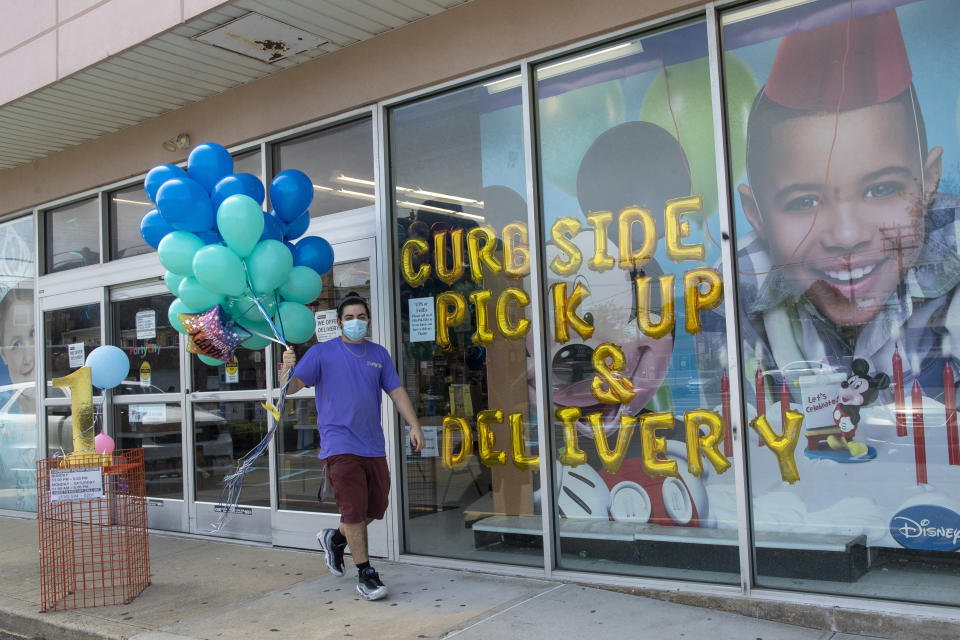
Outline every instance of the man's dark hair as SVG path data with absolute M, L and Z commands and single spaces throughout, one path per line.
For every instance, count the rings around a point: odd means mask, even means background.
M 368 316 L 370 315 L 370 310 L 367 301 L 356 292 L 354 291 L 349 291 L 339 304 L 337 308 L 337 316 L 338 320 L 342 318 L 344 308 L 349 305 L 360 304 L 364 306 L 365 311 Z
M 763 180 L 758 178 L 764 173 L 767 164 L 766 157 L 768 153 L 784 152 L 782 149 L 771 149 L 770 133 L 776 125 L 791 119 L 821 113 L 782 106 L 766 96 L 765 91 L 761 91 L 756 97 L 751 108 L 747 124 L 746 147 L 746 165 L 748 180 L 755 193 Z M 902 106 L 908 125 L 915 130 L 920 156 L 921 169 L 928 150 L 926 133 L 923 117 L 912 82 L 907 89 L 882 104 L 897 103 Z

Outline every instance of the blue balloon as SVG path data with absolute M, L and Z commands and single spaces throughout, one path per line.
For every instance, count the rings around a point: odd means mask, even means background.
M 261 206 L 264 202 L 266 194 L 264 186 L 259 177 L 249 173 L 233 174 L 244 182 L 245 188 L 244 193 L 252 198 Z
M 166 235 L 174 230 L 164 219 L 160 213 L 154 208 L 142 218 L 140 226 L 140 233 L 145 242 L 154 249 L 158 248 L 160 242 Z
M 272 181 L 270 187 L 270 195 L 271 203 L 281 220 L 286 223 L 291 222 L 308 208 L 313 198 L 313 186 L 309 177 L 301 171 L 294 169 L 290 169 L 280 172 Z
M 317 236 L 309 236 L 299 240 L 294 246 L 293 253 L 294 266 L 308 266 L 322 276 L 329 271 L 334 262 L 334 253 L 332 248 L 326 240 Z
M 155 203 L 158 190 L 167 180 L 174 178 L 188 178 L 187 173 L 180 167 L 170 164 L 162 164 L 154 167 L 149 171 L 145 178 L 144 183 L 145 190 L 149 198 Z
M 244 181 L 239 178 L 235 173 L 224 177 L 215 185 L 210 195 L 212 207 L 216 212 L 224 200 L 230 196 L 239 194 L 246 195 Z
M 174 178 L 167 181 L 162 185 L 157 193 L 157 208 L 165 220 L 175 229 L 193 232 L 205 231 L 212 228 L 215 221 L 215 213 L 211 205 L 210 198 L 199 183 L 189 178 Z
M 187 162 L 187 169 L 189 176 L 195 180 L 205 189 L 207 193 L 211 193 L 216 184 L 224 177 L 233 173 L 233 160 L 228 151 L 222 146 L 215 143 L 206 142 L 198 145 L 190 152 Z
M 120 348 L 110 345 L 96 347 L 86 358 L 85 365 L 91 368 L 92 384 L 101 389 L 109 389 L 114 387 L 124 380 L 129 372 L 130 363 L 127 354 Z
M 291 240 L 301 237 L 307 230 L 310 223 L 310 215 L 309 211 L 304 211 L 301 215 L 285 225 L 284 240 Z
M 211 194 L 212 206 L 216 212 L 223 200 L 232 195 L 248 195 L 261 206 L 265 196 L 265 191 L 263 185 L 257 177 L 247 173 L 241 174 L 232 174 L 224 177 L 215 185 Z
M 266 239 L 271 239 L 279 241 L 283 241 L 284 229 L 284 223 L 278 219 L 275 213 L 271 211 L 270 213 L 264 212 L 264 228 L 260 238 L 260 242 Z
M 218 244 L 223 244 L 223 239 L 219 232 L 215 229 L 210 229 L 205 231 L 199 232 L 196 235 L 203 241 L 205 245 Z

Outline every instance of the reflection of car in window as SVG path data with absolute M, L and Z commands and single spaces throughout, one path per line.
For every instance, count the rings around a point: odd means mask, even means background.
M 167 481 L 179 484 L 183 466 L 182 437 L 182 411 L 179 403 L 168 403 L 149 400 L 143 403 L 117 404 L 118 410 L 127 412 L 124 429 L 118 433 L 118 424 L 113 427 L 118 448 L 143 448 L 147 480 L 152 483 Z M 233 440 L 227 420 L 216 412 L 193 408 L 193 422 L 196 434 L 195 451 L 197 468 L 206 476 L 218 480 L 233 468 Z M 48 450 L 71 452 L 73 447 L 72 420 L 67 407 L 67 415 L 49 415 L 47 420 Z M 162 391 L 156 387 L 141 387 L 138 381 L 127 380 L 116 388 L 127 387 L 127 396 L 136 393 L 157 393 Z M 70 398 L 69 388 L 53 388 L 48 381 L 48 392 L 51 397 Z M 131 421 L 130 411 L 133 406 L 157 407 L 154 412 L 142 413 Z M 34 415 L 21 417 L 33 425 Z

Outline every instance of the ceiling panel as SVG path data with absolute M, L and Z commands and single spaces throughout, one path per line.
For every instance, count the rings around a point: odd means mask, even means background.
M 0 171 L 19 166 L 236 87 L 462 4 L 470 0 L 235 0 L 69 77 L 0 107 Z M 194 38 L 243 17 L 254 12 L 327 40 L 326 44 L 301 52 L 293 52 L 271 63 L 202 42 Z

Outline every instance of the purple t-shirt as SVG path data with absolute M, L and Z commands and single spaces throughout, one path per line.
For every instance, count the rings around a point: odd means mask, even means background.
M 389 353 L 380 345 L 364 340 L 361 345 L 347 344 L 340 338 L 335 338 L 311 347 L 295 367 L 293 374 L 307 386 L 315 387 L 315 397 L 321 443 L 321 460 L 333 455 L 350 454 L 366 457 L 380 457 L 385 455 L 385 441 L 380 420 L 381 390 L 388 393 L 402 386 Z

